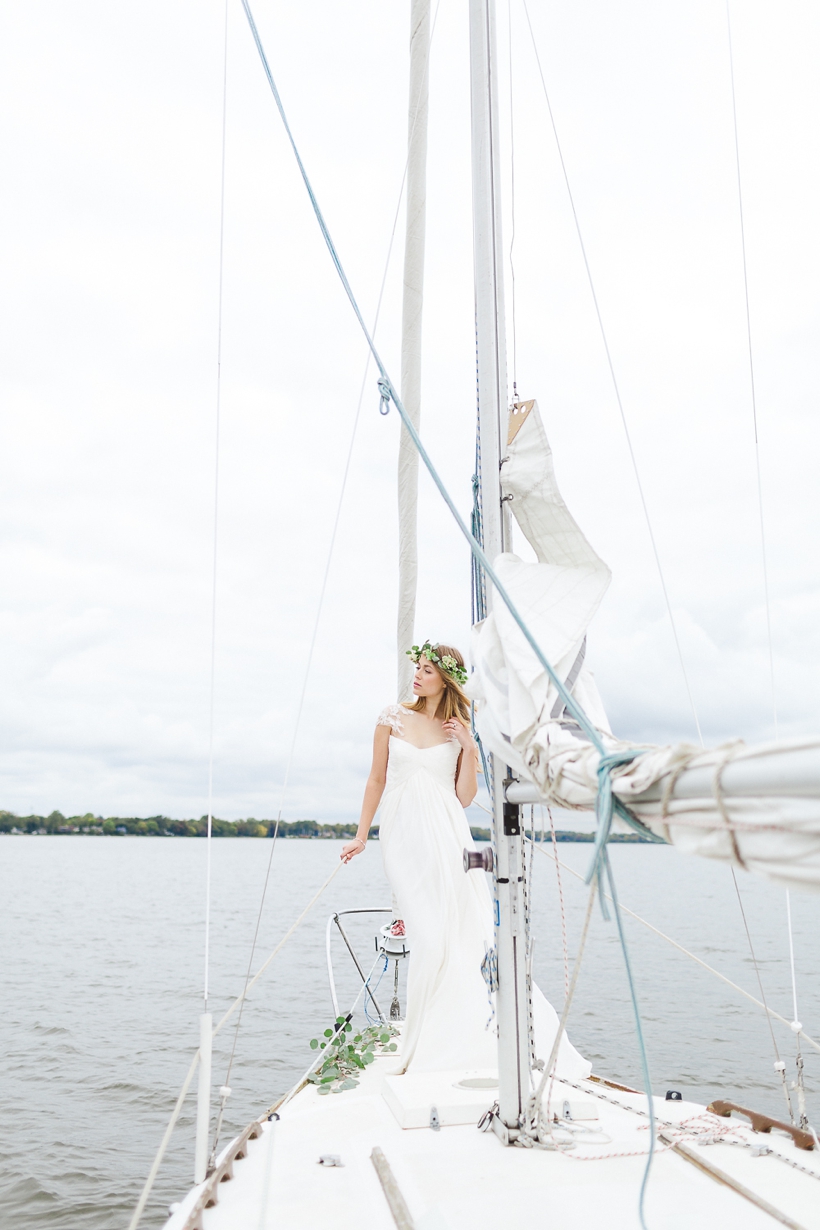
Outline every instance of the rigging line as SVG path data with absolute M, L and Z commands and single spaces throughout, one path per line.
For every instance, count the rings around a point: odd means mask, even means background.
M 571 982 L 567 991 L 561 1017 L 553 1041 L 549 1058 L 542 1071 L 538 1086 L 531 1100 L 532 1112 L 537 1124 L 541 1104 L 548 1079 L 550 1083 L 547 1099 L 547 1112 L 550 1122 L 552 1093 L 557 1067 L 557 1060 L 561 1041 L 564 1034 L 569 1013 L 576 989 L 589 931 L 595 899 L 598 890 L 597 875 L 590 886 L 585 917 L 578 948 L 573 967 Z
M 216 374 L 215 441 L 213 520 L 210 673 L 209 708 L 208 795 L 206 866 L 205 942 L 204 961 L 204 1012 L 208 1012 L 209 985 L 211 893 L 213 799 L 213 777 L 216 627 L 218 541 L 219 475 L 221 395 L 223 300 L 226 138 L 228 30 L 228 0 L 225 0 L 224 13 L 220 203 L 218 263 L 217 353 Z
M 763 985 L 762 978 L 753 943 L 734 867 L 730 866 L 731 873 L 755 971 L 775 1054 L 775 1069 L 780 1073 L 783 1090 L 791 1121 L 795 1122 L 785 1074 L 785 1064 L 781 1065 L 781 1060 Z
M 365 337 L 380 374 L 378 386 L 382 404 L 392 401 L 429 475 L 486 578 L 491 581 L 497 594 L 563 702 L 565 711 L 575 720 L 587 739 L 600 755 L 599 778 L 608 779 L 614 765 L 607 753 L 600 733 L 547 658 L 479 542 L 466 524 L 424 445 L 389 375 L 365 321 L 326 223 L 288 122 L 287 117 L 247 0 L 242 0 L 242 5 L 281 120 L 327 249 L 354 314 Z M 645 836 L 651 834 L 632 815 L 610 788 L 607 792 L 606 809 L 613 810 L 633 828 L 639 828 Z M 640 755 L 641 749 L 635 747 L 634 756 Z M 622 752 L 618 763 L 625 763 Z
M 618 382 L 589 261 L 566 165 L 526 0 L 522 0 L 552 130 L 584 265 L 603 346 L 636 483 L 664 599 L 671 626 L 676 649 L 689 703 L 700 743 L 705 745 L 684 659 L 664 574 L 623 404 Z
M 793 1021 L 795 1025 L 799 1024 L 795 970 L 794 955 L 793 937 L 791 921 L 790 892 L 786 889 L 787 917 L 788 924 L 789 946 L 790 964 L 794 1014 Z
M 515 159 L 514 114 L 513 65 L 512 38 L 512 0 L 507 0 L 508 18 L 508 38 L 510 113 L 510 153 L 511 175 L 511 230 L 509 252 L 509 261 L 511 276 L 511 310 L 513 374 L 513 401 L 517 401 L 517 357 L 515 269 L 513 255 L 515 240 Z
M 733 981 L 629 908 L 621 904 L 620 909 L 625 913 L 708 971 L 758 1007 L 766 1010 L 764 1003 Z M 578 880 L 584 881 L 584 876 L 566 863 L 560 861 L 560 866 Z M 791 1023 L 773 1009 L 768 1009 L 769 1015 L 791 1030 Z M 800 1034 L 811 1047 L 820 1052 L 820 1044 L 801 1029 Z M 554 859 L 547 849 L 539 845 L 538 847 L 546 858 Z
M 198 1048 L 194 1056 L 176 1102 L 170 1119 L 155 1157 L 131 1219 L 127 1230 L 136 1230 L 142 1217 L 155 1180 L 173 1131 L 183 1107 L 189 1089 L 201 1054 Z
M 254 20 L 247 0 L 241 1 L 271 91 L 328 251 L 351 307 L 368 343 L 372 355 L 380 374 L 379 387 L 383 400 L 392 401 L 428 472 L 463 536 L 532 650 L 556 689 L 570 715 L 574 717 L 589 740 L 602 756 L 605 749 L 599 733 L 551 665 L 511 598 L 481 546 L 467 526 L 421 440 L 388 373 L 365 321 L 331 236 L 294 138 Z
M 313 1059 L 309 1067 L 294 1084 L 286 1095 L 273 1104 L 266 1113 L 281 1112 L 306 1083 L 310 1075 L 323 1061 L 324 1057 L 320 1055 Z M 340 1022 L 349 1020 L 355 1011 L 369 981 L 382 955 L 378 952 L 366 980 L 361 986 L 354 1002 L 345 1018 L 337 1017 L 335 1034 L 339 1033 L 343 1026 Z
M 270 875 L 274 851 L 278 835 L 285 798 L 289 782 L 318 632 L 349 474 L 372 354 L 368 349 L 347 453 L 316 614 L 283 784 L 273 837 L 246 977 L 250 976 Z M 403 171 L 371 333 L 375 339 L 378 328 L 406 182 L 409 159 L 409 151 Z M 242 1017 L 241 1008 L 234 1034 L 224 1086 L 228 1088 Z M 437 1 L 431 26 L 430 43 L 432 47 L 441 0 Z M 224 1099 L 219 1114 L 212 1153 L 216 1151 L 224 1107 Z M 412 133 L 418 120 L 416 115 L 414 122 Z
M 766 621 L 772 715 L 775 741 L 778 739 L 778 719 L 773 647 L 769 580 L 757 410 L 756 387 L 751 321 L 747 255 L 736 98 L 733 44 L 729 0 L 725 3 L 732 106 L 733 131 L 743 277 L 746 333 L 754 440 L 758 512 Z M 787 889 L 787 912 L 790 952 L 793 948 L 789 896 Z M 791 1116 L 792 1110 L 784 1069 L 781 1073 L 784 1091 Z M 794 982 L 794 968 L 792 963 L 793 992 L 796 1004 L 796 990 Z M 795 1021 L 798 1016 L 795 1006 Z
M 196 1050 L 164 1135 L 150 1170 L 133 1215 L 128 1230 L 136 1230 L 169 1142 L 174 1127 L 180 1114 L 200 1057 L 200 1049 Z M 344 865 L 339 862 L 254 976 L 249 984 L 222 1017 L 213 1031 L 212 1037 L 216 1037 L 232 1014 L 271 962 L 293 934 L 329 885 Z
M 752 415 L 753 421 L 760 536 L 766 618 L 772 708 L 775 739 L 778 739 L 778 721 L 773 653 L 769 584 L 759 442 L 758 423 L 751 323 L 741 168 L 739 149 L 733 48 L 729 0 L 725 1 L 732 103 L 733 125 L 743 275 L 747 342 Z

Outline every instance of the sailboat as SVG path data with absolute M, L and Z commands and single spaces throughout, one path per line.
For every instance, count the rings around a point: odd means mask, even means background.
M 465 875 L 492 873 L 496 943 L 485 964 L 498 1034 L 498 1069 L 392 1075 L 402 1035 L 393 1010 L 371 1030 L 357 1033 L 361 1073 L 339 1096 L 323 1096 L 320 1055 L 291 1090 L 215 1154 L 210 1153 L 213 1118 L 210 1063 L 213 1023 L 203 1016 L 201 1042 L 131 1225 L 135 1230 L 176 1118 L 199 1065 L 195 1185 L 172 1208 L 165 1230 L 239 1230 L 246 1227 L 354 1227 L 445 1230 L 551 1223 L 585 1227 L 789 1226 L 796 1230 L 820 1230 L 820 1146 L 803 1107 L 783 1121 L 725 1101 L 706 1106 L 652 1094 L 645 1064 L 645 1089 L 629 1089 L 598 1074 L 572 1082 L 557 1076 L 554 1061 L 571 1006 L 591 910 L 601 908 L 622 934 L 620 905 L 606 845 L 618 826 L 766 875 L 794 889 L 820 888 L 820 739 L 751 748 L 637 747 L 614 737 L 585 659 L 587 631 L 609 582 L 609 569 L 586 540 L 558 491 L 548 439 L 535 399 L 509 399 L 506 355 L 495 0 L 469 0 L 475 295 L 478 389 L 476 512 L 468 528 L 425 450 L 418 424 L 421 272 L 423 268 L 423 178 L 430 12 L 427 0 L 412 2 L 410 137 L 402 395 L 375 350 L 302 162 L 247 0 L 242 1 L 265 75 L 293 146 L 318 224 L 374 356 L 383 411 L 397 411 L 403 423 L 400 469 L 402 572 L 398 638 L 400 651 L 413 639 L 415 470 L 423 462 L 472 549 L 474 620 L 471 688 L 492 809 L 492 845 L 465 853 Z M 589 867 L 586 923 L 551 1054 L 536 1054 L 533 1036 L 528 841 L 522 808 L 543 803 L 595 813 L 597 830 Z M 339 1008 L 327 1045 L 347 1044 L 360 999 L 373 993 L 363 967 L 357 1004 Z M 379 954 L 398 970 L 413 946 L 373 920 Z M 513 518 L 534 551 L 536 562 L 524 562 L 511 551 Z M 789 1023 L 802 1043 L 819 1048 L 796 1021 Z M 339 1069 L 324 1079 L 339 1086 Z

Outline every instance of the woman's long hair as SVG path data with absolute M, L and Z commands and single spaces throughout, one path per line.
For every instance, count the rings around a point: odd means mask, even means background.
M 434 716 L 445 722 L 455 717 L 468 727 L 470 726 L 470 702 L 458 683 L 439 668 L 436 664 L 431 662 L 432 667 L 437 670 L 444 685 L 444 694 Z M 464 668 L 465 664 L 462 654 L 454 647 L 439 644 L 433 647 L 439 657 L 451 656 L 460 667 Z M 412 701 L 404 703 L 404 707 L 412 711 L 422 713 L 427 710 L 427 697 L 419 696 Z

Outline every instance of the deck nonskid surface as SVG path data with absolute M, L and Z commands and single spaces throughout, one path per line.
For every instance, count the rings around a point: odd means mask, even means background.
M 645 1108 L 643 1096 L 599 1089 L 585 1082 L 583 1098 L 603 1092 L 625 1104 L 622 1108 L 598 1099 L 599 1126 L 612 1140 L 606 1143 L 579 1143 L 570 1154 L 504 1147 L 492 1133 L 479 1133 L 474 1125 L 402 1130 L 382 1095 L 384 1077 L 395 1067 L 395 1055 L 377 1060 L 364 1075 L 358 1089 L 321 1098 L 312 1086 L 301 1091 L 283 1111 L 279 1122 L 265 1124 L 261 1137 L 249 1144 L 247 1159 L 235 1163 L 235 1180 L 219 1185 L 219 1204 L 204 1212 L 203 1230 L 362 1230 L 394 1230 L 395 1224 L 370 1157 L 375 1145 L 384 1152 L 418 1230 L 497 1230 L 529 1217 L 579 1227 L 605 1225 L 612 1230 L 638 1227 L 637 1204 L 648 1139 L 646 1120 L 625 1107 Z M 659 1143 L 649 1187 L 646 1210 L 649 1230 L 691 1230 L 692 1226 L 770 1230 L 779 1223 L 737 1193 L 711 1178 Z M 820 1230 L 820 1182 L 769 1156 L 753 1157 L 750 1150 L 727 1144 L 699 1146 L 689 1143 L 702 1157 L 782 1211 L 805 1230 Z M 820 1173 L 817 1155 L 795 1149 L 788 1137 L 748 1134 L 758 1144 L 771 1144 L 778 1152 Z M 696 1104 L 656 1102 L 658 1114 L 677 1124 L 703 1112 Z M 166 1227 L 171 1230 L 183 1227 L 192 1192 Z M 321 1154 L 339 1154 L 344 1166 L 329 1168 L 317 1164 Z

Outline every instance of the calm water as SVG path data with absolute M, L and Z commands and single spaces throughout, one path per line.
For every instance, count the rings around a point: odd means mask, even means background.
M 6 837 L 0 840 L 0 926 L 2 938 L 2 1077 L 0 1223 L 4 1228 L 64 1227 L 68 1230 L 114 1230 L 125 1227 L 196 1046 L 201 1003 L 205 843 L 182 838 Z M 656 1093 L 673 1087 L 704 1102 L 720 1094 L 781 1115 L 785 1107 L 774 1077 L 772 1039 L 762 1013 L 637 924 L 627 921 Z M 239 1035 L 227 1129 L 239 1128 L 288 1088 L 309 1062 L 309 1039 L 328 1024 L 332 1013 L 324 967 L 324 931 L 330 910 L 389 902 L 376 843 L 339 876 L 252 994 Z M 622 846 L 612 849 L 621 898 L 629 906 L 757 995 L 756 980 L 729 870 L 652 846 Z M 614 925 L 602 922 L 597 911 L 571 1020 L 571 1036 L 599 1072 L 632 1085 L 639 1080 L 634 1034 Z M 221 839 L 214 844 L 211 1008 L 220 1014 L 241 989 L 270 848 L 266 840 Z M 340 842 L 290 840 L 277 844 L 255 968 L 336 863 Z M 792 1018 L 784 892 L 741 872 L 739 880 L 769 1004 Z M 554 867 L 536 854 L 534 895 L 536 977 L 557 1005 L 563 994 L 563 956 Z M 817 967 L 820 897 L 792 894 L 800 1012 L 806 1031 L 820 1038 L 820 986 Z M 156 1227 L 192 1179 L 194 1102 L 190 1102 L 175 1135 L 143 1225 Z M 570 949 L 577 943 L 586 891 L 565 873 L 564 888 Z M 820 1053 L 806 1054 L 810 1114 L 820 1115 Z M 352 1002 L 357 984 L 339 950 L 336 963 L 341 1002 Z M 217 1041 L 214 1085 L 223 1083 L 231 1034 L 226 1029 Z M 562 844 L 561 857 L 577 870 L 585 868 L 591 847 Z M 350 925 L 368 967 L 373 953 L 372 925 Z M 788 1030 L 776 1026 L 776 1040 L 793 1076 L 794 1041 Z

